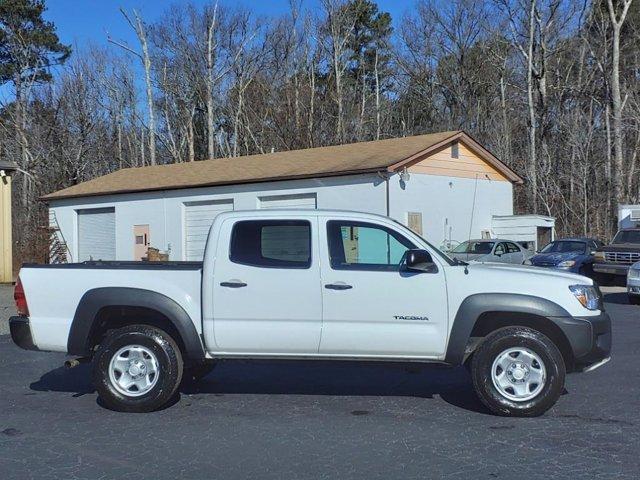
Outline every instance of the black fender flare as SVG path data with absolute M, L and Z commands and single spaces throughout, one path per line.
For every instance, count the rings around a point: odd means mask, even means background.
M 82 297 L 77 307 L 70 329 L 67 346 L 68 354 L 87 356 L 91 353 L 90 341 L 95 330 L 97 317 L 100 310 L 106 307 L 140 307 L 156 311 L 168 319 L 176 329 L 182 340 L 187 358 L 194 360 L 204 359 L 205 353 L 201 339 L 192 320 L 185 310 L 174 300 L 160 293 L 143 289 L 120 287 L 106 287 L 88 290 Z
M 476 322 L 483 313 L 492 312 L 502 312 L 530 314 L 546 318 L 559 325 L 553 318 L 571 318 L 570 314 L 559 305 L 547 299 L 530 295 L 497 293 L 479 293 L 467 297 L 461 304 L 456 314 L 449 338 L 444 362 L 455 365 L 461 364 L 464 360 L 465 349 Z

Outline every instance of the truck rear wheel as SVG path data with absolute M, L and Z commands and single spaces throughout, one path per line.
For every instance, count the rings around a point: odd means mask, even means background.
M 474 388 L 480 400 L 493 412 L 499 415 L 529 417 L 541 415 L 554 405 L 563 391 L 566 369 L 562 356 L 555 344 L 547 337 L 538 331 L 524 327 L 505 327 L 489 334 L 473 354 L 471 372 Z
M 130 412 L 148 412 L 156 410 L 167 404 L 174 396 L 181 381 L 183 370 L 183 362 L 180 350 L 173 338 L 161 329 L 145 325 L 133 325 L 110 331 L 100 345 L 93 359 L 93 381 L 100 398 L 106 407 L 117 411 Z

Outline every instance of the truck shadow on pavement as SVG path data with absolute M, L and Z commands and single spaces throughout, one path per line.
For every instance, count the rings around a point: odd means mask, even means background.
M 181 385 L 181 394 L 218 396 L 227 394 L 276 395 L 364 396 L 380 397 L 397 396 L 430 399 L 439 397 L 444 401 L 461 409 L 486 414 L 490 413 L 480 402 L 473 391 L 470 377 L 464 368 L 410 363 L 321 361 L 222 360 L 211 373 L 197 383 Z M 30 385 L 31 390 L 42 392 L 51 391 L 72 393 L 74 398 L 95 392 L 90 379 L 90 365 L 81 365 L 72 369 L 57 368 L 46 373 Z
M 59 367 L 48 372 L 41 376 L 39 380 L 30 384 L 30 389 L 34 391 L 45 392 L 49 391 L 58 392 L 66 392 L 73 393 L 75 398 L 86 394 L 90 394 L 96 392 L 91 382 L 91 369 L 89 365 L 81 365 L 72 369 L 68 369 L 64 367 Z
M 627 293 L 625 292 L 616 292 L 612 293 L 607 293 L 603 295 L 604 301 L 606 303 L 619 304 L 626 305 L 630 305 Z

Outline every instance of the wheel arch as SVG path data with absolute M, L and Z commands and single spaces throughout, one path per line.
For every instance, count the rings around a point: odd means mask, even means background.
M 563 330 L 553 319 L 557 317 L 563 318 L 570 317 L 569 313 L 563 308 L 555 303 L 543 298 L 528 295 L 516 294 L 476 294 L 468 297 L 463 301 L 456 315 L 450 336 L 445 357 L 446 362 L 454 365 L 464 363 L 470 354 L 467 347 L 471 338 L 481 338 L 498 329 L 510 326 L 521 326 L 535 329 L 550 338 L 559 349 L 569 370 L 572 366 L 574 361 L 573 349 L 570 342 Z M 475 348 L 478 343 L 471 345 Z
M 86 356 L 90 354 L 107 330 L 137 323 L 158 327 L 170 334 L 178 344 L 184 356 L 190 360 L 202 360 L 205 356 L 203 344 L 192 320 L 184 309 L 172 299 L 162 294 L 148 290 L 123 287 L 107 287 L 89 290 L 85 293 L 78 304 L 70 329 L 67 348 L 69 354 Z

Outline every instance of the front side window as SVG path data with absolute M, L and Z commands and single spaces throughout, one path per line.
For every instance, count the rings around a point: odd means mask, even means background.
M 494 254 L 497 255 L 502 255 L 506 253 L 505 243 L 499 243 L 495 249 Z
M 309 268 L 311 264 L 311 226 L 308 221 L 292 220 L 273 220 L 255 221 L 239 221 L 234 225 L 231 236 L 230 253 L 230 260 L 235 263 L 266 268 Z
M 328 243 L 331 267 L 336 270 L 361 270 L 384 271 L 398 271 L 407 250 L 416 248 L 412 242 L 393 230 L 383 226 L 362 222 L 340 221 L 328 221 L 327 226 Z

